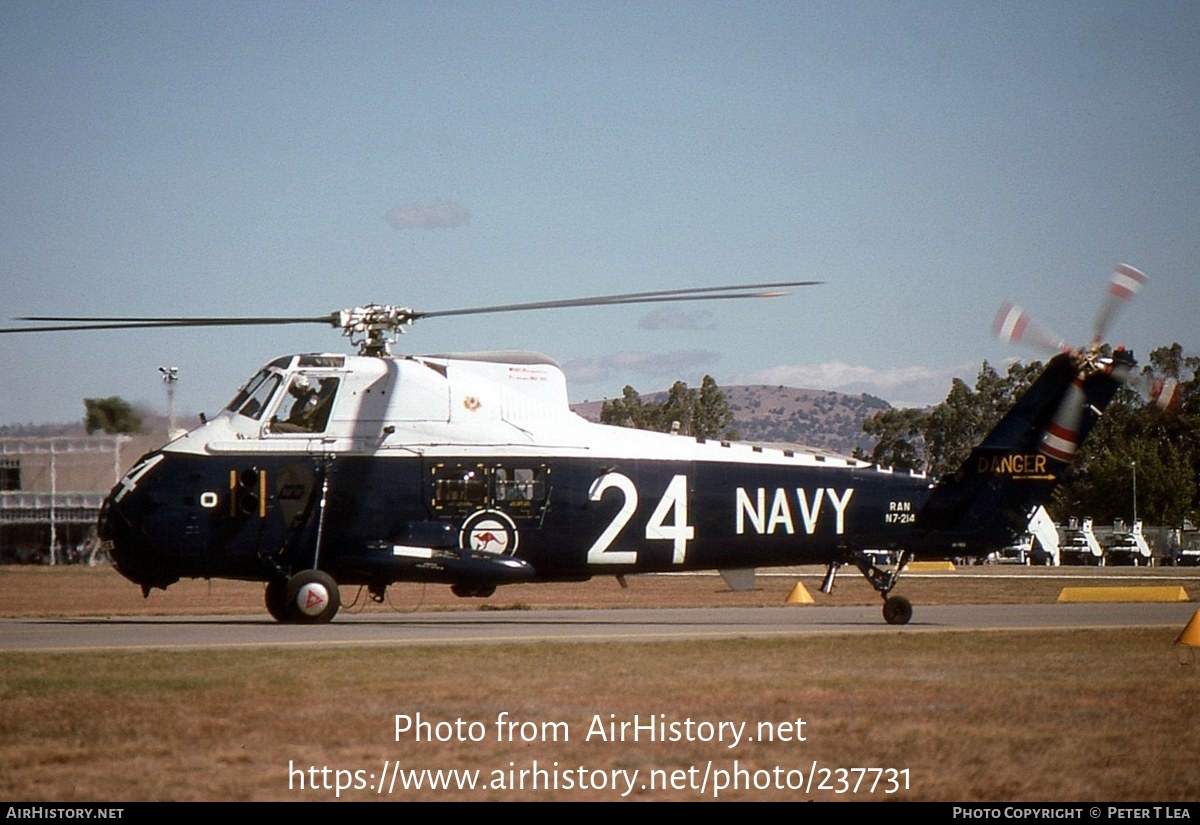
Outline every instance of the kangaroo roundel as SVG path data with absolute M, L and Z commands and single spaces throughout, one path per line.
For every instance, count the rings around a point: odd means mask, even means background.
M 512 555 L 516 551 L 518 543 L 518 533 L 514 522 L 505 513 L 494 510 L 482 510 L 472 514 L 465 519 L 460 534 L 460 545 L 463 549 L 497 555 Z

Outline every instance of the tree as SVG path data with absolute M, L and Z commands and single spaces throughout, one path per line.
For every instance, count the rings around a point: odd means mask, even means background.
M 870 455 L 857 455 L 876 464 L 903 470 L 921 471 L 925 469 L 928 458 L 923 436 L 928 424 L 929 412 L 911 408 L 893 408 L 876 413 L 863 422 L 863 433 L 876 439 L 875 446 Z
M 618 426 L 642 429 L 651 429 L 647 424 L 651 414 L 642 400 L 639 393 L 630 385 L 625 385 L 621 399 L 606 400 L 602 405 L 600 415 L 601 423 Z
M 635 389 L 626 385 L 621 398 L 604 402 L 601 408 L 600 419 L 601 423 L 664 432 L 674 431 L 677 425 L 679 434 L 705 438 L 732 439 L 738 437 L 733 425 L 733 413 L 724 394 L 711 376 L 705 375 L 699 391 L 688 387 L 684 381 L 675 381 L 662 402 L 645 401 Z
M 1042 365 L 1036 361 L 1028 365 L 1012 364 L 1002 377 L 986 360 L 981 366 L 973 389 L 960 379 L 954 378 L 945 400 L 928 410 L 884 410 L 864 421 L 863 432 L 878 439 L 869 459 L 875 463 L 904 469 L 923 470 L 939 476 L 954 472 L 969 455 L 971 450 L 996 424 L 1041 371 Z
M 676 381 L 669 390 L 666 400 L 659 405 L 656 411 L 657 422 L 653 422 L 653 429 L 689 435 L 693 433 L 696 402 L 696 392 L 688 387 L 684 381 Z
M 696 399 L 692 434 L 697 437 L 730 440 L 736 439 L 738 434 L 734 425 L 734 415 L 725 395 L 711 376 L 705 375 L 702 381 L 697 400 Z
M 108 434 L 123 434 L 142 432 L 142 419 L 127 401 L 117 396 L 105 398 L 84 398 L 85 412 L 84 422 L 87 433 L 91 434 L 101 430 Z
M 1152 404 L 1131 387 L 1122 387 L 1084 446 L 1067 480 L 1056 496 L 1056 504 L 1070 515 L 1091 515 L 1099 524 L 1120 518 L 1129 521 L 1133 516 L 1134 475 L 1136 471 L 1138 517 L 1150 523 L 1176 526 L 1195 515 L 1198 501 L 1197 473 L 1200 469 L 1200 382 L 1197 378 L 1200 358 L 1184 357 L 1178 343 L 1152 351 L 1141 376 L 1148 387 L 1155 377 L 1169 377 L 1180 381 L 1182 402 L 1177 411 L 1165 411 Z

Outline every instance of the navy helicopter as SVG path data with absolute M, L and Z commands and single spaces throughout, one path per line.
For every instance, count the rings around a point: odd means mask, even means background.
M 1127 350 L 1107 355 L 1100 343 L 1107 310 L 1091 347 L 1073 350 L 1045 335 L 1058 355 L 956 473 L 941 480 L 814 451 L 783 449 L 607 426 L 588 422 L 569 410 L 564 372 L 550 357 L 522 351 L 393 356 L 394 337 L 419 318 L 672 301 L 765 298 L 812 281 L 662 291 L 426 312 L 372 304 L 310 318 L 151 318 L 25 317 L 36 324 L 0 332 L 315 323 L 338 327 L 359 353 L 292 354 L 270 361 L 245 383 L 220 413 L 138 460 L 107 496 L 98 525 L 118 571 L 148 594 L 186 577 L 264 581 L 266 609 L 281 623 L 328 623 L 340 609 L 340 586 L 365 586 L 377 602 L 396 581 L 445 583 L 460 597 L 489 597 L 500 584 L 580 580 L 602 575 L 820 564 L 828 569 L 821 589 L 828 593 L 841 566 L 855 566 L 881 596 L 887 623 L 908 623 L 913 605 L 892 591 L 911 558 L 982 557 L 1009 543 L 1061 479 L 1077 447 L 1136 364 Z M 1011 306 L 997 322 L 1008 339 L 1037 338 L 1026 314 Z M 1140 288 L 1144 275 L 1124 266 L 1114 275 L 1109 298 L 1119 302 Z M 895 565 L 877 565 L 879 550 L 898 554 Z

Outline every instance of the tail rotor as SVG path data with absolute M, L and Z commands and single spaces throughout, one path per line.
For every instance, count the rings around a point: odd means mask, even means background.
M 1069 354 L 1078 370 L 1075 380 L 1064 396 L 1043 439 L 1040 451 L 1047 456 L 1068 462 L 1075 454 L 1086 403 L 1082 385 L 1090 376 L 1105 373 L 1132 387 L 1148 399 L 1150 404 L 1163 411 L 1172 412 L 1179 406 L 1182 388 L 1176 379 L 1136 372 L 1136 363 L 1121 347 L 1110 357 L 1103 352 L 1104 342 L 1109 326 L 1119 310 L 1140 292 L 1149 279 L 1143 272 L 1127 264 L 1119 264 L 1110 277 L 1104 301 L 1095 321 L 1092 342 L 1085 348 L 1072 348 L 1065 341 L 1035 324 L 1027 312 L 1009 301 L 1002 306 L 993 325 L 994 335 L 1010 343 L 1025 343 L 1044 351 Z

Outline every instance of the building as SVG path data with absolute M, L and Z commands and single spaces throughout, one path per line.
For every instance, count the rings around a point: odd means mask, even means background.
M 96 525 L 102 500 L 128 467 L 141 455 L 161 445 L 162 435 L 65 435 L 41 437 L 0 437 L 0 562 L 60 564 L 91 560 L 97 550 Z

